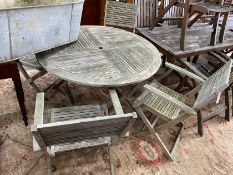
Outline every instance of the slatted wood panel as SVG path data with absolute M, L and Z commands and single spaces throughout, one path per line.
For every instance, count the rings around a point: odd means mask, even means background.
M 149 27 L 152 20 L 153 19 L 155 18 L 156 14 L 156 9 L 155 11 L 156 5 L 156 0 L 134 0 L 134 3 L 138 5 L 138 9 L 137 22 L 137 27 L 140 28 Z
M 229 85 L 229 82 L 232 65 L 233 61 L 231 60 L 230 60 L 220 69 L 208 79 L 204 82 L 196 100 L 194 106 L 195 109 L 199 109 L 206 105 L 215 98 L 217 98 L 218 94 L 225 90 Z
M 129 28 L 134 29 L 136 24 L 137 9 L 137 5 L 128 3 L 119 2 L 113 1 L 108 1 L 108 0 L 106 1 L 104 25 L 109 26 L 114 26 L 125 27 Z
M 52 110 L 51 121 L 52 123 L 55 122 L 72 120 L 82 118 L 91 118 L 100 116 L 104 116 L 104 107 L 99 105 L 85 105 L 83 106 L 78 106 L 59 108 L 53 108 Z
M 152 113 L 155 112 L 161 116 L 159 117 L 166 117 L 165 120 L 172 120 L 179 116 L 180 108 L 178 108 L 172 104 L 168 102 L 162 98 L 158 96 L 154 93 L 152 93 L 148 91 L 144 91 L 137 99 L 136 101 L 142 101 L 145 106 L 146 106 L 148 110 L 152 112 Z M 181 102 L 185 103 L 187 99 L 187 97 L 172 90 L 162 85 L 157 82 L 154 82 L 150 84 L 150 85 L 167 94 L 180 101 Z
M 99 117 L 91 118 L 87 118 L 75 120 L 53 123 L 46 124 L 37 126 L 37 128 L 39 132 L 42 136 L 45 143 L 45 144 L 49 146 L 64 143 L 70 143 L 75 142 L 103 137 L 112 136 L 119 136 L 130 120 L 133 117 L 132 114 L 122 114 L 124 115 L 110 116 Z
M 60 50 L 55 52 L 47 53 L 38 58 L 39 61 L 47 71 L 56 75 L 63 79 L 85 85 L 94 86 L 103 86 L 112 87 L 125 85 L 140 82 L 154 75 L 160 66 L 161 61 L 160 54 L 156 48 L 151 43 L 139 36 L 123 30 L 115 28 L 103 26 L 82 26 L 78 41 L 74 44 L 68 45 L 66 49 Z

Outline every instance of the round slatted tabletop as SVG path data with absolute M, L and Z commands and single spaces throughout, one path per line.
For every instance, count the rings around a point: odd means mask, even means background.
M 63 79 L 83 85 L 98 87 L 117 87 L 141 82 L 153 76 L 158 70 L 161 64 L 161 56 L 155 46 L 143 38 L 135 34 L 117 28 L 102 26 L 82 26 L 80 31 L 79 38 L 76 42 L 68 45 L 62 49 L 55 51 L 51 54 L 45 54 L 37 58 L 40 64 L 49 72 Z

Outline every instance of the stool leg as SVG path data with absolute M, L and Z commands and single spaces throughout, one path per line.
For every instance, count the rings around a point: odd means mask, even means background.
M 15 88 L 18 101 L 21 111 L 23 118 L 24 123 L 27 127 L 28 125 L 28 119 L 26 110 L 24 102 L 25 101 L 23 87 L 22 89 L 22 85 L 20 77 L 18 70 L 17 69 L 18 74 L 16 79 L 16 77 L 12 78 L 12 79 L 14 83 Z

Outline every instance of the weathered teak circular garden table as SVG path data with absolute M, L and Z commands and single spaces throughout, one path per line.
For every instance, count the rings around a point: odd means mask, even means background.
M 158 51 L 152 44 L 143 38 L 135 34 L 117 28 L 102 26 L 82 26 L 80 32 L 78 41 L 69 45 L 62 49 L 60 49 L 48 54 L 43 54 L 37 58 L 41 65 L 49 72 L 63 79 L 83 85 L 98 87 L 117 87 L 141 82 L 149 78 L 155 74 L 159 68 L 161 63 L 160 53 Z

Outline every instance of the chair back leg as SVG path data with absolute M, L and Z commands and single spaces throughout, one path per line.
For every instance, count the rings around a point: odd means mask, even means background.
M 212 46 L 216 45 L 217 30 L 218 28 L 219 23 L 220 13 L 215 13 L 215 15 L 213 23 L 213 32 L 211 34 L 211 38 L 210 45 L 214 45 Z

